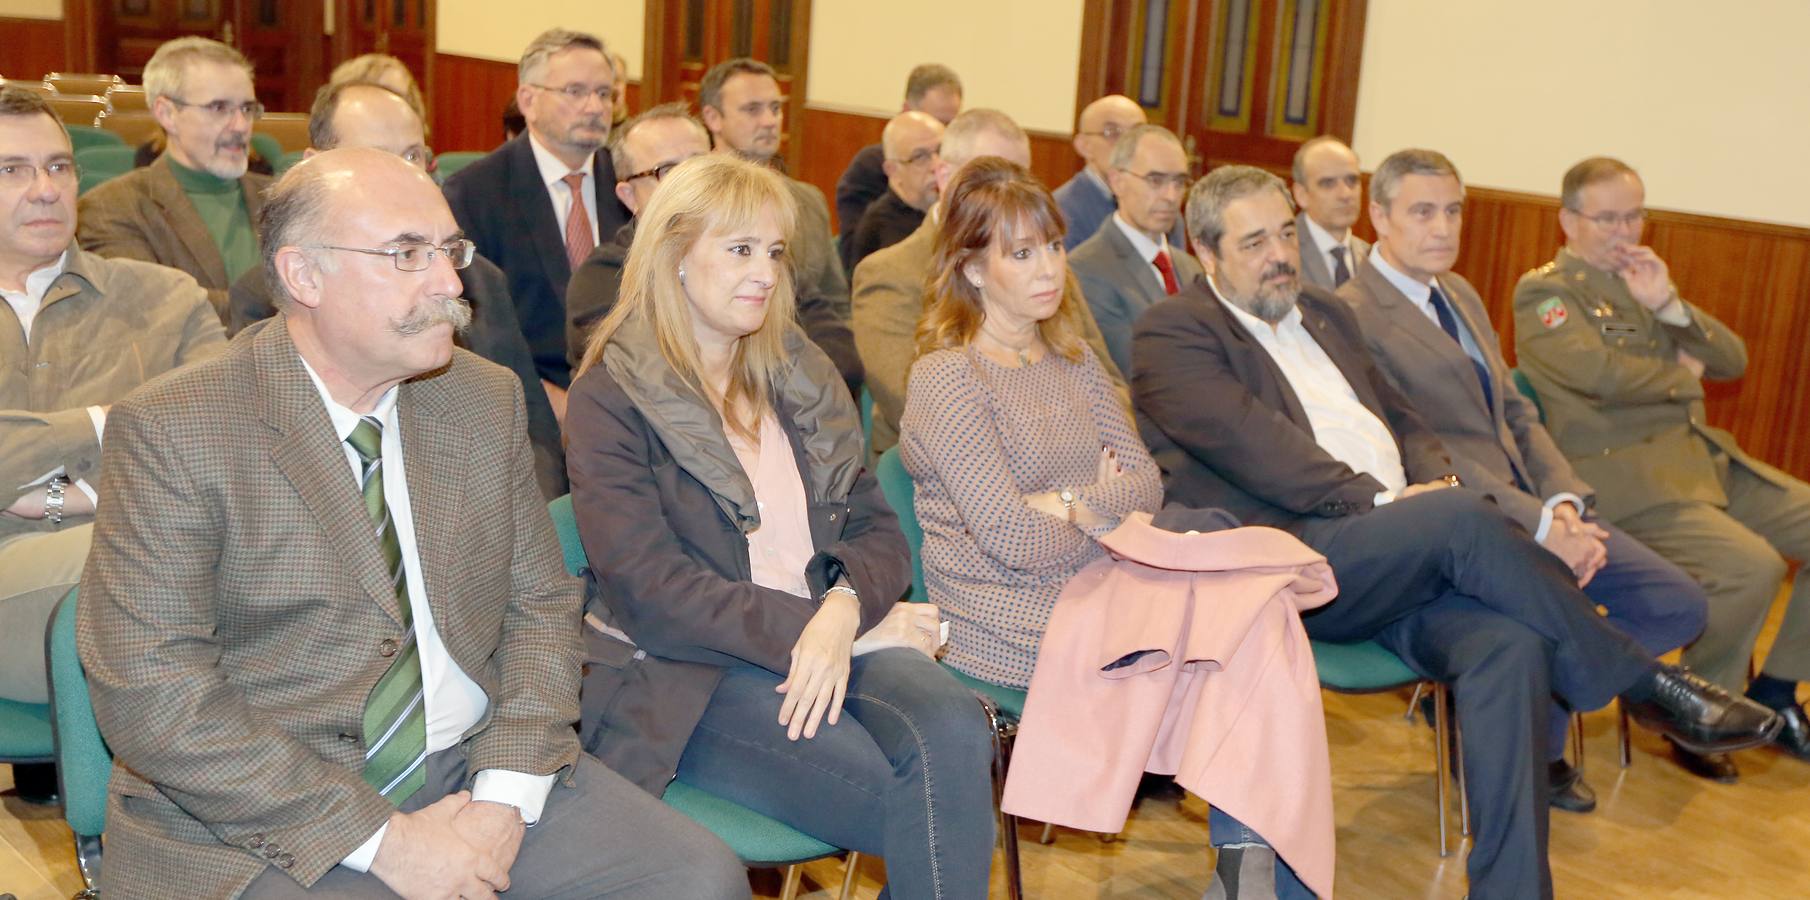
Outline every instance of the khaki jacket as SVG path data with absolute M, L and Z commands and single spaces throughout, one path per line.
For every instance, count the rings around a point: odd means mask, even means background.
M 33 325 L 33 339 L 28 345 L 12 306 L 0 302 L 0 508 L 9 506 L 27 491 L 22 489 L 60 466 L 71 479 L 98 481 L 101 445 L 87 406 L 109 407 L 146 381 L 178 367 L 217 355 L 227 345 L 223 327 L 194 279 L 176 270 L 132 260 L 108 260 L 71 245 L 61 275 L 49 286 Z M 50 523 L 0 516 L 0 541 L 22 533 L 51 530 Z M 66 517 L 64 527 L 86 523 L 90 516 Z
M 222 256 L 195 208 L 170 170 L 168 154 L 149 165 L 109 180 L 79 199 L 78 239 L 83 248 L 104 257 L 136 259 L 165 265 L 190 274 L 208 291 L 208 298 L 224 324 L 229 318 L 228 292 L 231 286 Z M 250 222 L 258 224 L 263 202 L 263 194 L 272 179 L 258 173 L 248 173 L 240 179 Z
M 1739 462 L 1749 461 L 1730 434 L 1707 423 L 1703 384 L 1675 357 L 1681 349 L 1705 363 L 1705 379 L 1732 380 L 1742 376 L 1748 358 L 1742 338 L 1697 306 L 1685 303 L 1691 320 L 1686 326 L 1668 325 L 1636 301 L 1619 275 L 1597 269 L 1564 249 L 1555 260 L 1522 276 L 1514 293 L 1517 363 L 1540 396 L 1551 435 L 1582 478 L 1596 488 L 1598 512 L 1612 522 L 1667 503 L 1694 501 L 1720 506 L 1728 503 L 1711 450 L 1718 448 Z

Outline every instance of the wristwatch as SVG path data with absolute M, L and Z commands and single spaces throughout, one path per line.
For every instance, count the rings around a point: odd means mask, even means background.
M 1058 495 L 1063 504 L 1066 514 L 1067 521 L 1073 525 L 1076 521 L 1076 511 L 1077 497 L 1072 489 L 1065 488 L 1060 491 Z
M 1449 473 L 1440 478 L 1448 487 L 1458 488 L 1463 486 L 1461 479 L 1457 474 Z
M 70 481 L 66 476 L 60 475 L 51 479 L 46 485 L 45 517 L 54 528 L 60 528 L 64 517 L 65 493 Z

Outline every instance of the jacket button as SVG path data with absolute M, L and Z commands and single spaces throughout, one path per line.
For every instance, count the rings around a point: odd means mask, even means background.
M 398 649 L 398 645 L 396 641 L 389 638 L 385 638 L 380 641 L 378 652 L 382 657 L 386 658 L 393 657 L 396 653 Z
M 279 866 L 284 869 L 290 869 L 294 864 L 295 858 L 292 854 L 285 852 L 279 856 L 276 861 Z
M 274 860 L 281 856 L 282 852 L 278 846 L 274 844 L 267 844 L 263 852 L 265 857 L 269 859 Z
M 348 743 L 353 743 L 359 740 L 358 736 L 346 732 L 342 732 L 337 735 L 338 740 Z
M 261 849 L 266 843 L 264 836 L 260 833 L 252 836 L 247 843 L 248 847 L 253 850 Z

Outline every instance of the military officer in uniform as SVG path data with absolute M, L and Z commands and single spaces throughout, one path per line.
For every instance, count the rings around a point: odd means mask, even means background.
M 1580 476 L 1597 488 L 1597 512 L 1701 581 L 1710 597 L 1708 626 L 1702 636 L 1685 650 L 1684 662 L 1712 681 L 1779 711 L 1786 722 L 1776 742 L 1787 752 L 1810 761 L 1810 724 L 1796 698 L 1797 682 L 1810 677 L 1810 566 L 1799 571 L 1776 643 L 1749 685 L 1748 662 L 1790 559 L 1810 559 L 1810 486 L 1744 453 L 1730 434 L 1707 424 L 1702 379 L 1731 380 L 1742 376 L 1748 358 L 1741 338 L 1702 309 L 1681 299 L 1661 258 L 1639 242 L 1645 218 L 1643 183 L 1631 166 L 1600 156 L 1575 164 L 1562 181 L 1560 223 L 1568 241 L 1555 260 L 1523 276 L 1513 296 L 1518 363 L 1543 400 L 1549 431 Z M 1694 755 L 1675 747 L 1687 769 L 1723 782 L 1739 776 L 1726 754 Z

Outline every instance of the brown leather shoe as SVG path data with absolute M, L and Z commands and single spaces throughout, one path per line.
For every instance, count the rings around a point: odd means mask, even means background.
M 1675 742 L 1668 739 L 1672 746 L 1673 755 L 1681 767 L 1692 774 L 1722 784 L 1733 784 L 1738 782 L 1739 774 L 1731 756 L 1727 753 L 1712 753 L 1700 754 L 1686 748 Z

